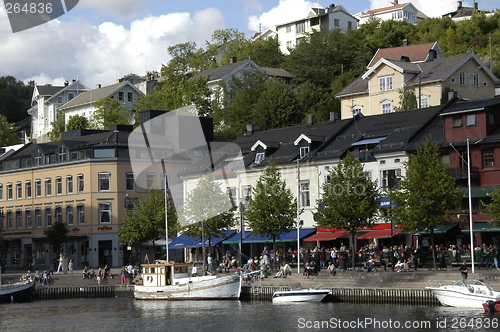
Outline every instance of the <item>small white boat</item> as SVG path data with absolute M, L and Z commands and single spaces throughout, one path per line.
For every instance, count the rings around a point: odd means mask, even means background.
M 225 299 L 230 300 L 238 300 L 241 292 L 241 278 L 240 274 L 217 276 L 199 276 L 193 277 L 189 276 L 188 271 L 189 264 L 158 263 L 160 264 L 142 264 L 142 285 L 135 285 L 134 292 L 135 299 L 146 300 L 221 300 Z
M 319 289 L 291 289 L 289 290 L 281 291 L 277 291 L 273 293 L 272 301 L 275 302 L 321 302 L 327 295 L 331 294 L 331 290 Z
M 480 280 L 470 280 L 467 279 L 463 280 L 458 280 L 449 285 L 429 286 L 425 288 L 431 290 L 442 305 L 456 307 L 483 309 L 483 303 L 489 300 L 494 301 L 500 300 L 500 292 L 494 291 L 490 286 L 486 285 Z
M 2 284 L 1 277 L 1 272 L 0 275 L 0 303 L 24 302 L 33 300 L 33 294 L 35 289 L 35 285 L 34 281 L 29 280 L 8 284 Z

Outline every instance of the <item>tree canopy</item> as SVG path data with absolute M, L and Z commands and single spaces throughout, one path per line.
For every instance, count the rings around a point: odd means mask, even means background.
M 78 129 L 89 129 L 90 127 L 90 123 L 88 119 L 84 116 L 80 115 L 75 115 L 71 117 L 70 117 L 66 126 L 65 130 L 68 131 Z
M 495 226 L 500 226 L 500 187 L 495 187 L 494 190 L 489 193 L 491 200 L 490 202 L 483 202 L 487 209 L 491 219 L 491 224 Z
M 95 102 L 94 105 L 96 109 L 93 114 L 93 120 L 91 125 L 95 129 L 100 129 L 109 130 L 110 126 L 113 125 L 128 124 L 129 116 L 128 112 L 125 111 L 125 106 L 121 105 L 119 101 L 109 97 L 101 99 Z
M 61 220 L 57 220 L 48 228 L 44 229 L 44 234 L 47 238 L 47 241 L 52 248 L 54 254 L 60 253 L 62 245 L 66 242 L 67 238 L 68 230 L 65 223 Z

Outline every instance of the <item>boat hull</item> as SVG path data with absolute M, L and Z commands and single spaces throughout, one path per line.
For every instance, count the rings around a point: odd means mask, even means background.
M 497 296 L 493 295 L 475 294 L 468 294 L 454 290 L 448 289 L 433 288 L 429 288 L 439 301 L 442 305 L 454 307 L 473 308 L 481 309 L 486 301 L 490 300 L 494 301 L 498 300 Z
M 279 291 L 274 293 L 272 300 L 274 302 L 320 302 L 331 292 L 328 290 L 293 290 L 289 291 Z
M 0 303 L 8 303 L 29 302 L 33 300 L 33 295 L 35 287 L 35 283 L 32 281 L 21 282 L 12 284 L 0 285 Z
M 216 277 L 208 279 L 195 279 L 190 282 L 166 286 L 144 286 L 136 285 L 134 291 L 135 298 L 139 300 L 170 300 L 174 301 L 187 300 L 239 300 L 241 291 L 241 281 L 239 276 L 227 276 L 223 277 Z

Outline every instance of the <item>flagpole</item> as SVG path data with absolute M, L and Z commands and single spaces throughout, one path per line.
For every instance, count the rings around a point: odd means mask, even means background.
M 167 196 L 168 182 L 167 173 L 164 173 L 165 178 L 164 181 L 164 193 L 165 213 L 165 230 L 166 250 L 166 261 L 169 262 L 169 258 L 168 241 L 168 201 Z
M 470 235 L 471 251 L 471 255 L 472 273 L 475 273 L 475 262 L 474 258 L 475 250 L 474 252 L 473 230 L 473 220 L 472 207 L 471 184 L 471 174 L 470 151 L 469 140 L 467 137 L 467 159 L 468 181 L 468 189 L 469 217 L 469 223 Z
M 299 165 L 300 159 L 297 159 L 297 273 L 300 274 L 300 223 L 300 167 Z

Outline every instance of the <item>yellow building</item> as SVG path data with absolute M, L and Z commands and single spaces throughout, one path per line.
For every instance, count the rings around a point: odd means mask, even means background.
M 448 90 L 456 91 L 459 97 L 471 99 L 491 98 L 495 96 L 495 83 L 497 79 L 489 69 L 475 54 L 471 53 L 447 57 L 443 57 L 437 43 L 420 44 L 389 49 L 379 50 L 370 63 L 367 71 L 335 96 L 341 100 L 341 119 L 352 118 L 354 114 L 373 115 L 393 112 L 395 108 L 400 106 L 400 97 L 403 91 L 409 87 L 414 88 L 418 107 L 421 108 L 440 105 L 444 95 L 446 99 Z

